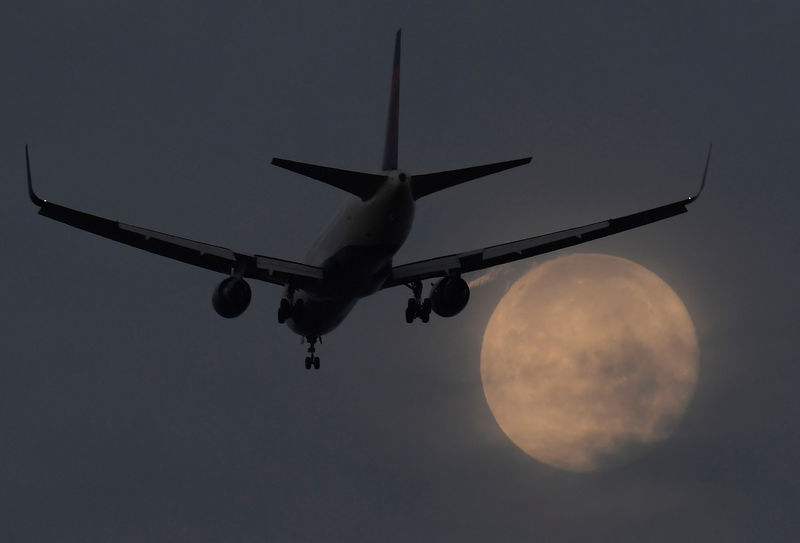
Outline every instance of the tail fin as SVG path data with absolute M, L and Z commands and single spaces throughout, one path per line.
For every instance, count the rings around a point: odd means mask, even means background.
M 411 178 L 412 188 L 412 195 L 415 200 L 447 188 L 478 178 L 486 176 L 508 169 L 520 166 L 531 162 L 531 156 L 521 159 L 485 165 L 421 175 L 415 175 Z
M 400 71 L 401 30 L 398 29 L 396 36 L 389 106 L 383 159 L 382 170 L 386 171 L 390 170 L 394 170 L 398 168 L 398 144 L 399 122 L 399 95 Z

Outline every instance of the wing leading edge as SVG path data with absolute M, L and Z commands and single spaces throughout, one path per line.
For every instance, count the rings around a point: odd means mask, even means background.
M 389 278 L 382 288 L 387 288 L 420 280 L 476 271 L 573 246 L 659 221 L 688 211 L 687 206 L 698 198 L 705 185 L 711 153 L 711 146 L 709 146 L 707 157 L 700 188 L 695 195 L 683 200 L 624 216 L 569 229 L 501 244 L 471 251 L 463 252 L 393 267 Z
M 26 164 L 29 196 L 32 202 L 39 207 L 39 214 L 57 221 L 142 250 L 224 274 L 235 274 L 275 284 L 307 288 L 312 286 L 323 277 L 322 269 L 316 267 L 290 261 L 254 254 L 239 253 L 227 248 L 175 236 L 115 221 L 76 210 L 49 202 L 36 195 L 32 185 L 28 147 L 26 144 Z

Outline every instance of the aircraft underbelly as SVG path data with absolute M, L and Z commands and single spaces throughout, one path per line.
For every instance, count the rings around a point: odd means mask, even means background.
M 302 336 L 315 338 L 328 333 L 338 326 L 347 316 L 357 302 L 358 298 L 344 299 L 321 299 L 307 298 L 304 302 L 304 307 L 301 316 L 288 319 L 287 324 L 292 331 Z
M 299 300 L 303 301 L 302 314 L 286 321 L 290 328 L 298 334 L 314 337 L 328 333 L 341 323 L 360 298 L 367 296 L 379 290 L 390 273 L 392 256 L 396 250 L 396 247 L 379 246 L 355 247 L 349 245 L 327 259 L 323 266 L 326 278 L 313 291 L 297 290 L 294 294 L 295 303 Z
M 296 333 L 309 337 L 317 337 L 330 331 L 341 323 L 360 298 L 370 295 L 379 290 L 391 273 L 392 258 L 407 237 L 413 220 L 414 204 L 407 184 L 392 177 L 368 203 L 351 198 L 306 256 L 308 263 L 322 268 L 324 278 L 315 285 L 313 290 L 297 290 L 292 293 L 287 290 L 286 297 L 304 301 L 302 313 L 287 320 L 287 325 Z

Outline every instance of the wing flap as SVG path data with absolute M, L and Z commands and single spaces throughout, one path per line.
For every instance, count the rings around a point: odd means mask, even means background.
M 394 267 L 384 288 L 430 278 L 475 271 L 535 256 L 573 246 L 648 224 L 686 212 L 692 198 L 621 217 L 582 226 L 471 251 L 420 261 Z
M 83 212 L 44 200 L 35 194 L 32 183 L 28 150 L 26 145 L 26 160 L 29 196 L 32 202 L 39 207 L 39 214 L 70 226 L 155 254 L 224 274 L 239 273 L 243 276 L 281 285 L 290 285 L 301 288 L 312 288 L 324 276 L 321 268 L 300 263 L 264 256 L 236 252 L 227 248 L 176 236 L 120 222 Z
M 256 269 L 262 272 L 267 272 L 270 276 L 295 278 L 294 281 L 299 282 L 302 278 L 303 282 L 310 281 L 315 282 L 324 278 L 322 269 L 318 267 L 291 261 L 260 255 L 255 255 Z M 282 283 L 287 283 L 292 282 L 284 280 Z
M 242 253 L 223 247 L 176 236 L 111 220 L 72 209 L 49 202 L 44 201 L 38 214 L 83 230 L 155 254 L 224 274 L 239 273 L 243 276 L 275 284 L 309 288 L 323 277 L 322 269 L 301 263 L 264 256 Z
M 158 232 L 120 223 L 112 220 L 86 213 L 45 201 L 40 209 L 39 214 L 70 226 L 131 246 L 156 254 L 215 271 L 229 273 L 232 266 L 236 264 L 236 253 L 220 247 L 204 244 L 190 240 L 186 240 Z
M 712 146 L 709 145 L 699 190 L 689 198 L 628 215 L 547 234 L 523 239 L 479 249 L 411 263 L 393 267 L 389 277 L 382 287 L 385 288 L 430 278 L 476 271 L 573 246 L 652 223 L 687 212 L 687 206 L 698 198 L 704 189 L 709 168 Z

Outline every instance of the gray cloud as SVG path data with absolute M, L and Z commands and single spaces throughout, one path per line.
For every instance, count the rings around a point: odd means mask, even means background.
M 588 3 L 550 6 L 514 3 L 488 9 L 480 3 L 243 4 L 59 5 L 25 2 L 6 9 L 0 25 L 0 61 L 3 72 L 0 210 L 3 242 L 0 390 L 0 525 L 7 541 L 191 540 L 196 541 L 466 540 L 795 541 L 798 467 L 797 263 L 798 142 L 797 9 L 794 3 L 639 6 Z M 400 162 L 414 172 L 535 155 L 531 166 L 431 197 L 418 206 L 415 229 L 398 262 L 498 243 L 614 216 L 686 196 L 695 189 L 708 139 L 716 145 L 707 191 L 687 215 L 591 244 L 591 251 L 625 256 L 660 274 L 683 298 L 698 329 L 701 363 L 697 393 L 673 437 L 626 466 L 591 475 L 565 474 L 538 464 L 513 446 L 494 424 L 481 392 L 478 360 L 482 331 L 503 289 L 500 280 L 475 290 L 470 305 L 460 317 L 409 327 L 402 321 L 406 292 L 390 291 L 363 301 L 323 345 L 324 370 L 308 376 L 298 340 L 274 321 L 279 291 L 255 284 L 253 307 L 238 320 L 223 323 L 210 308 L 210 290 L 222 278 L 75 231 L 37 216 L 25 193 L 23 143 L 30 142 L 37 190 L 52 200 L 142 226 L 298 260 L 342 200 L 334 190 L 267 166 L 273 155 L 363 170 L 379 166 L 393 32 L 404 27 Z

